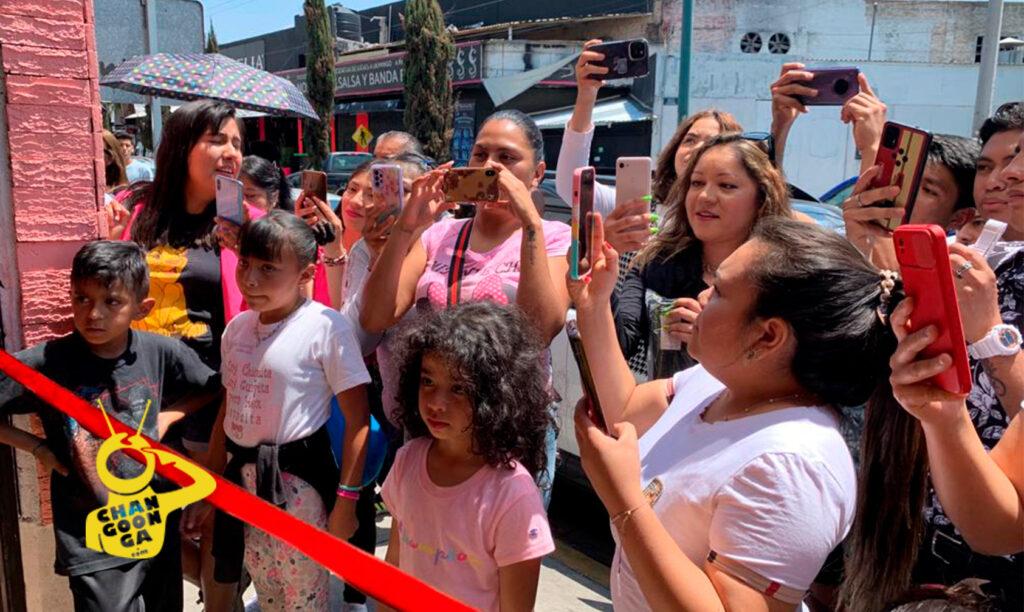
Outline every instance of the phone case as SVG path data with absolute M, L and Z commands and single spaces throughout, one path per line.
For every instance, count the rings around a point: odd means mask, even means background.
M 445 174 L 443 187 L 446 197 L 446 201 L 453 202 L 497 202 L 500 198 L 500 189 L 497 181 L 498 177 L 497 171 L 492 168 L 452 168 Z
M 397 214 L 401 209 L 404 199 L 403 175 L 401 166 L 393 164 L 376 164 L 371 167 L 371 186 L 374 196 L 374 205 L 377 210 L 382 211 L 377 219 L 377 223 L 381 223 L 389 216 Z
M 813 97 L 796 96 L 805 106 L 842 106 L 848 100 L 861 92 L 858 78 L 859 69 L 855 67 L 829 67 L 827 68 L 811 68 L 806 70 L 813 73 L 815 77 L 805 85 L 818 91 L 818 95 Z
M 590 245 L 591 225 L 588 221 L 588 216 L 593 210 L 595 171 L 593 167 L 578 168 L 574 171 L 571 244 L 570 273 L 573 279 L 578 280 L 589 272 L 589 266 L 582 266 L 582 260 L 588 256 Z
M 902 220 L 892 220 L 885 226 L 889 229 L 893 229 L 910 220 L 927 157 L 932 135 L 923 130 L 887 121 L 883 129 L 882 141 L 875 160 L 875 165 L 881 165 L 882 169 L 879 175 L 873 180 L 870 189 L 894 185 L 901 187 L 901 191 L 894 201 L 878 204 L 879 206 L 903 208 L 905 212 Z
M 225 176 L 217 175 L 215 181 L 217 215 L 241 226 L 243 220 L 243 184 L 239 181 Z
M 650 157 L 625 157 L 616 159 L 616 186 L 615 207 L 620 206 L 637 199 L 651 195 L 651 186 L 652 176 L 651 172 L 652 162 Z
M 914 299 L 915 308 L 911 316 L 911 331 L 916 331 L 928 325 L 936 325 L 940 332 L 939 337 L 921 353 L 925 357 L 933 357 L 943 353 L 951 354 L 953 361 L 953 367 L 934 378 L 937 385 L 953 393 L 966 394 L 971 390 L 972 382 L 966 347 L 944 231 L 938 225 L 905 225 L 896 229 L 893 237 L 905 292 Z
M 310 170 L 303 170 L 301 176 L 301 190 L 315 196 L 325 203 L 327 202 L 327 178 L 325 172 Z
M 566 328 L 566 334 L 580 373 L 580 379 L 585 393 L 591 404 L 593 411 L 588 411 L 588 415 L 602 431 L 607 432 L 607 428 L 600 405 L 589 364 L 579 334 L 575 310 L 570 309 L 567 315 Z
M 588 50 L 604 54 L 602 61 L 592 63 L 599 66 L 604 66 L 609 69 L 607 74 L 601 75 L 593 75 L 593 77 L 602 80 L 639 77 L 646 76 L 649 72 L 649 53 L 648 42 L 643 38 L 623 41 L 615 41 L 592 46 Z

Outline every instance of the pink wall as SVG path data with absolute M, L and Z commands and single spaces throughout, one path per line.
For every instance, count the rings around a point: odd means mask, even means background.
M 32 345 L 71 330 L 67 275 L 72 257 L 81 244 L 98 236 L 98 207 L 103 198 L 102 125 L 98 87 L 98 66 L 95 45 L 92 0 L 1 0 L 0 5 L 0 60 L 6 79 L 6 103 L 11 185 L 0 189 L 12 195 L 18 283 L 21 289 L 21 319 L 24 345 Z

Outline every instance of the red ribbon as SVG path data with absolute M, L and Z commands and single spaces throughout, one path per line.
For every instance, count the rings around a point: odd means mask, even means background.
M 205 500 L 250 525 L 258 528 L 289 544 L 316 561 L 357 589 L 398 610 L 438 610 L 469 611 L 473 609 L 392 566 L 289 514 L 215 474 L 210 474 L 216 481 L 216 489 Z M 107 438 L 110 432 L 100 410 L 0 349 L 0 370 L 44 401 L 73 418 L 85 429 L 98 437 Z M 156 461 L 156 472 L 181 486 L 191 485 L 193 480 L 175 467 Z M 136 431 L 112 418 L 114 432 L 134 435 Z M 151 447 L 173 453 L 174 451 L 147 437 Z

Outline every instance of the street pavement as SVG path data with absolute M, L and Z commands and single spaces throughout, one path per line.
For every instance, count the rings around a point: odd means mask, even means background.
M 561 540 L 556 540 L 556 552 L 545 559 L 542 566 L 538 590 L 536 610 L 542 612 L 585 611 L 611 612 L 612 608 L 608 586 L 608 568 L 577 551 Z M 390 532 L 391 517 L 378 518 L 378 533 L 376 557 L 384 559 Z M 202 612 L 202 605 L 197 603 L 198 591 L 193 585 L 185 583 L 185 611 L 190 612 Z M 343 583 L 332 575 L 331 584 L 331 610 L 341 610 Z M 246 612 L 259 612 L 254 589 L 250 586 L 244 597 L 247 603 Z M 375 602 L 370 601 L 368 607 L 372 612 L 377 609 Z

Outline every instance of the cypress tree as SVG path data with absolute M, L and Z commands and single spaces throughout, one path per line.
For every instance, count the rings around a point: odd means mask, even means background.
M 211 18 L 209 32 L 207 38 L 207 42 L 205 50 L 205 53 L 210 54 L 214 54 L 219 53 L 219 47 L 213 24 Z
M 323 167 L 330 151 L 330 122 L 332 118 L 334 103 L 335 81 L 333 38 L 330 27 L 330 22 L 324 0 L 304 0 L 307 39 L 306 94 L 312 106 L 319 116 L 320 120 L 305 120 L 304 133 L 304 146 L 310 160 L 310 167 L 318 169 Z
M 450 159 L 450 145 L 453 133 L 454 100 L 452 91 L 450 66 L 455 54 L 455 46 L 450 33 L 445 27 L 443 14 L 437 0 L 408 0 L 405 7 L 405 21 L 407 54 L 404 63 L 404 88 L 406 104 L 404 119 L 407 130 L 421 140 L 427 153 L 440 163 Z

